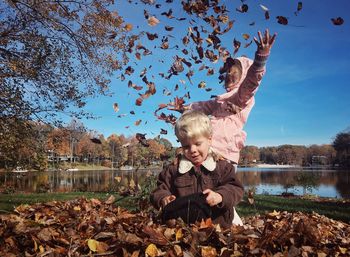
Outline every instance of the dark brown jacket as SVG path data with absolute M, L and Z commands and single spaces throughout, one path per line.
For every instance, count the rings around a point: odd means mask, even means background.
M 161 206 L 161 200 L 165 197 L 171 195 L 178 197 L 189 195 L 195 193 L 202 192 L 206 189 L 210 189 L 222 195 L 223 200 L 220 204 L 212 208 L 212 216 L 213 222 L 219 224 L 225 228 L 232 226 L 233 214 L 233 207 L 237 205 L 242 199 L 244 191 L 242 184 L 237 178 L 235 174 L 234 167 L 229 162 L 222 160 L 216 161 L 216 168 L 212 171 L 207 170 L 204 166 L 200 166 L 200 173 L 195 172 L 194 168 L 183 174 L 178 173 L 178 166 L 174 164 L 167 166 L 159 175 L 156 189 L 151 193 L 151 201 L 154 206 L 159 209 Z

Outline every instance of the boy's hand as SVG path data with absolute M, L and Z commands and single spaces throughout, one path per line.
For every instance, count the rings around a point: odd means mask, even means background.
M 210 189 L 207 189 L 203 191 L 203 194 L 207 194 L 206 200 L 207 202 L 211 207 L 216 205 L 222 202 L 222 198 L 221 194 L 215 192 Z
M 268 54 L 274 43 L 277 34 L 275 33 L 272 37 L 269 33 L 269 31 L 270 30 L 266 29 L 264 36 L 263 38 L 262 35 L 260 31 L 258 31 L 258 34 L 259 40 L 255 37 L 254 36 L 254 40 L 257 45 L 258 49 L 257 49 L 260 53 L 264 54 Z
M 172 195 L 164 197 L 161 201 L 162 208 L 163 208 L 168 204 L 176 199 L 176 196 Z

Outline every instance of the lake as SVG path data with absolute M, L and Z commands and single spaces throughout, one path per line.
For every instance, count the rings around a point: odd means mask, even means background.
M 0 173 L 0 187 L 7 190 L 12 188 L 19 192 L 41 192 L 45 191 L 58 192 L 81 191 L 108 191 L 116 188 L 116 177 L 120 180 L 119 185 L 129 185 L 131 180 L 141 185 L 145 179 L 147 173 L 157 174 L 158 170 L 146 170 L 130 171 L 111 170 L 71 171 L 57 171 L 39 172 L 17 173 Z M 257 194 L 280 194 L 287 191 L 298 195 L 304 194 L 305 189 L 303 186 L 296 184 L 296 176 L 302 174 L 313 177 L 315 182 L 313 189 L 306 192 L 325 197 L 333 197 L 350 199 L 350 170 L 343 171 L 337 170 L 287 169 L 255 168 L 239 168 L 237 174 L 239 178 L 247 189 L 254 189 Z

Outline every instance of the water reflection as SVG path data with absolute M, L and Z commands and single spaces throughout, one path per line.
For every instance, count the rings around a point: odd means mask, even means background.
M 115 177 L 120 177 L 122 185 L 128 185 L 132 179 L 137 184 L 141 185 L 146 177 L 147 171 L 157 174 L 160 170 L 147 170 L 130 171 L 99 171 L 79 171 L 69 172 L 65 171 L 55 172 L 29 172 L 24 174 L 8 173 L 0 173 L 0 186 L 4 188 L 15 188 L 16 191 L 33 192 L 49 191 L 54 192 L 85 191 L 108 191 L 114 188 L 116 184 Z M 302 186 L 296 185 L 295 176 L 301 171 L 296 169 L 263 169 L 239 168 L 237 175 L 246 188 L 256 188 L 257 193 L 280 194 L 286 191 L 286 185 L 294 184 L 294 187 L 288 188 L 288 192 L 292 192 L 296 194 L 302 194 L 304 190 Z M 316 186 L 311 193 L 326 197 L 338 197 L 350 199 L 350 171 L 320 170 L 302 170 L 318 178 Z

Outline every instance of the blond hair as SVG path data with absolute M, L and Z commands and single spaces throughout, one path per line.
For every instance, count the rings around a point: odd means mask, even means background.
M 175 125 L 175 134 L 180 141 L 187 139 L 198 138 L 196 137 L 202 136 L 206 136 L 204 137 L 210 138 L 212 134 L 212 128 L 210 120 L 208 116 L 202 112 L 200 111 L 195 110 L 192 110 L 185 112 L 177 121 Z

